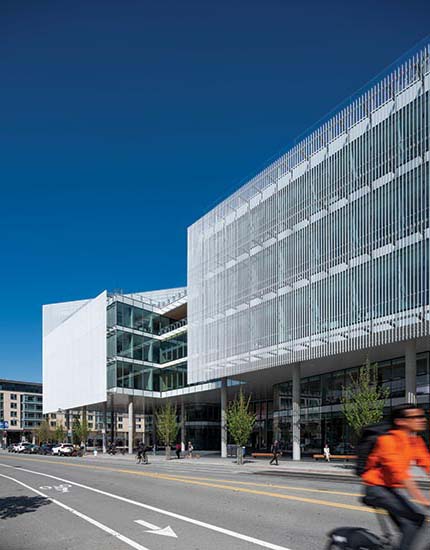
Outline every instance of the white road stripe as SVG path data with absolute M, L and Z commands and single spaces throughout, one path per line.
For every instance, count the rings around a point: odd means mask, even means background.
M 146 509 L 189 523 L 217 532 L 230 536 L 237 539 L 246 541 L 259 546 L 273 550 L 291 550 L 285 547 L 274 544 L 227 529 L 178 514 L 139 502 L 117 495 L 78 483 L 51 475 L 27 469 L 21 467 L 17 468 L 11 465 L 0 463 L 0 466 L 16 469 L 30 473 L 43 476 L 61 481 L 94 492 Z
M 128 538 L 122 535 L 118 532 L 112 529 L 92 518 L 70 507 L 55 499 L 50 497 L 39 491 L 12 477 L 0 474 L 0 476 L 16 483 L 30 490 L 71 513 L 77 516 L 102 530 L 128 545 L 137 550 L 147 550 L 149 549 Z

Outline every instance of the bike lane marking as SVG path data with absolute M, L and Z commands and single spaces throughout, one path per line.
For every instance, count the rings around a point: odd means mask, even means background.
M 140 502 L 79 483 L 48 474 L 10 465 L 0 463 L 0 466 L 19 470 L 25 472 L 50 478 L 66 483 L 124 502 L 158 513 L 210 530 L 241 540 L 272 550 L 291 550 L 291 549 L 265 541 L 240 533 L 192 518 Z
M 136 550 L 150 550 L 146 547 L 145 547 L 103 524 L 71 507 L 55 499 L 50 497 L 38 490 L 12 477 L 0 474 L 0 476 L 14 482 L 39 495 L 67 511 L 100 529 L 105 532 L 113 536 Z

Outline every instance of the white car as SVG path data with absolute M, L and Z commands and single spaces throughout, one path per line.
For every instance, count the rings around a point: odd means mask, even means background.
M 52 455 L 56 455 L 61 456 L 71 455 L 74 449 L 72 444 L 64 443 L 57 445 L 52 448 Z
M 22 442 L 15 446 L 16 448 L 17 449 L 13 452 L 21 453 L 27 448 L 30 446 L 31 446 L 31 444 L 27 442 Z

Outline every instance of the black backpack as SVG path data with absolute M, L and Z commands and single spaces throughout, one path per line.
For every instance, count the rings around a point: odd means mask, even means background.
M 355 472 L 358 476 L 362 476 L 367 470 L 367 464 L 368 458 L 372 451 L 379 437 L 387 434 L 393 427 L 388 423 L 385 422 L 367 426 L 363 430 L 360 439 L 356 447 L 356 451 L 357 459 L 355 468 Z

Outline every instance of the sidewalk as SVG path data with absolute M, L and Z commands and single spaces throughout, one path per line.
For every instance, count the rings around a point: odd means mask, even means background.
M 173 453 L 168 464 L 174 469 L 176 464 L 184 466 L 226 467 L 236 473 L 240 471 L 245 473 L 291 477 L 312 478 L 339 481 L 361 482 L 354 472 L 354 463 L 343 463 L 343 461 L 334 461 L 327 463 L 321 460 L 316 461 L 310 458 L 305 458 L 300 461 L 293 461 L 292 459 L 283 457 L 279 459 L 279 466 L 269 464 L 270 458 L 256 459 L 245 455 L 243 465 L 238 465 L 234 457 L 221 458 L 219 453 L 212 453 L 197 453 L 201 457 L 191 459 L 185 458 L 178 460 Z M 99 453 L 96 459 L 135 463 L 135 455 L 104 455 Z M 429 478 L 421 468 L 414 467 L 411 472 L 423 487 L 430 487 Z M 166 464 L 165 454 L 160 452 L 155 455 L 148 452 L 149 462 L 154 463 Z M 91 459 L 92 455 L 85 457 Z M 198 471 L 197 467 L 194 472 Z

